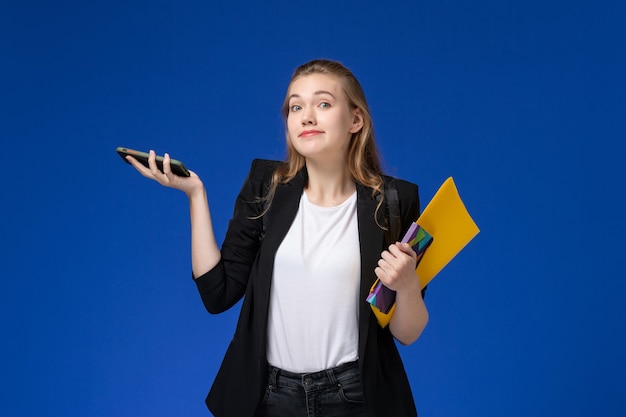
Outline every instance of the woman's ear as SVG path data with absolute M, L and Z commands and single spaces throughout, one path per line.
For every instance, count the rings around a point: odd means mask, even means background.
M 353 110 L 353 120 L 352 125 L 350 131 L 350 133 L 355 133 L 361 130 L 363 126 L 364 122 L 360 107 Z

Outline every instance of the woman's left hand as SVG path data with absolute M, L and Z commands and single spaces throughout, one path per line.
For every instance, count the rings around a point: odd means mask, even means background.
M 418 339 L 428 321 L 428 312 L 420 292 L 421 288 L 419 280 L 415 270 L 417 257 L 410 245 L 406 243 L 396 243 L 391 245 L 388 250 L 383 252 L 375 270 L 376 275 L 386 287 L 396 291 L 396 308 L 389 324 L 389 328 L 393 336 L 403 345 L 409 345 Z
M 408 243 L 398 243 L 389 246 L 388 250 L 383 251 L 377 267 L 375 269 L 375 274 L 386 287 L 394 291 L 398 291 L 419 289 L 419 281 L 415 272 L 416 264 L 416 254 Z

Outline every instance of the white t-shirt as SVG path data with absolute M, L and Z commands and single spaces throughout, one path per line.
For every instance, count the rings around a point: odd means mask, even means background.
M 358 359 L 358 302 L 360 282 L 360 253 L 356 205 L 356 192 L 337 207 L 322 207 L 312 204 L 303 192 L 295 220 L 276 253 L 269 307 L 267 357 L 269 364 L 288 371 L 302 373 L 324 370 Z

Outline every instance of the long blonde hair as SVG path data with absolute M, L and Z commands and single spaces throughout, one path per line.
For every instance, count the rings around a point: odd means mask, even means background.
M 381 197 L 378 203 L 377 212 L 380 207 L 384 198 L 382 174 L 378 151 L 375 143 L 372 118 L 364 92 L 359 82 L 352 72 L 339 62 L 327 60 L 318 59 L 306 63 L 296 68 L 291 78 L 281 110 L 285 125 L 287 152 L 286 160 L 278 165 L 274 173 L 268 194 L 266 198 L 271 202 L 276 188 L 279 183 L 287 183 L 305 166 L 305 158 L 296 151 L 289 139 L 287 128 L 287 119 L 289 111 L 289 90 L 294 81 L 302 77 L 314 74 L 327 74 L 336 76 L 342 86 L 351 109 L 359 109 L 363 119 L 363 127 L 352 136 L 349 146 L 347 160 L 350 172 L 355 181 L 373 189 L 372 198 Z

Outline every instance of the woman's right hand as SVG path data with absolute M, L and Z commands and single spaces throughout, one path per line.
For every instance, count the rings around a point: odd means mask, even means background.
M 126 158 L 135 169 L 142 175 L 147 178 L 154 180 L 164 186 L 174 188 L 185 192 L 189 198 L 196 193 L 204 191 L 204 186 L 198 175 L 191 171 L 189 177 L 183 177 L 173 174 L 171 170 L 170 159 L 170 155 L 165 152 L 163 162 L 163 173 L 158 168 L 156 162 L 156 153 L 150 149 L 148 161 L 149 167 L 146 167 L 131 156 L 126 156 Z

